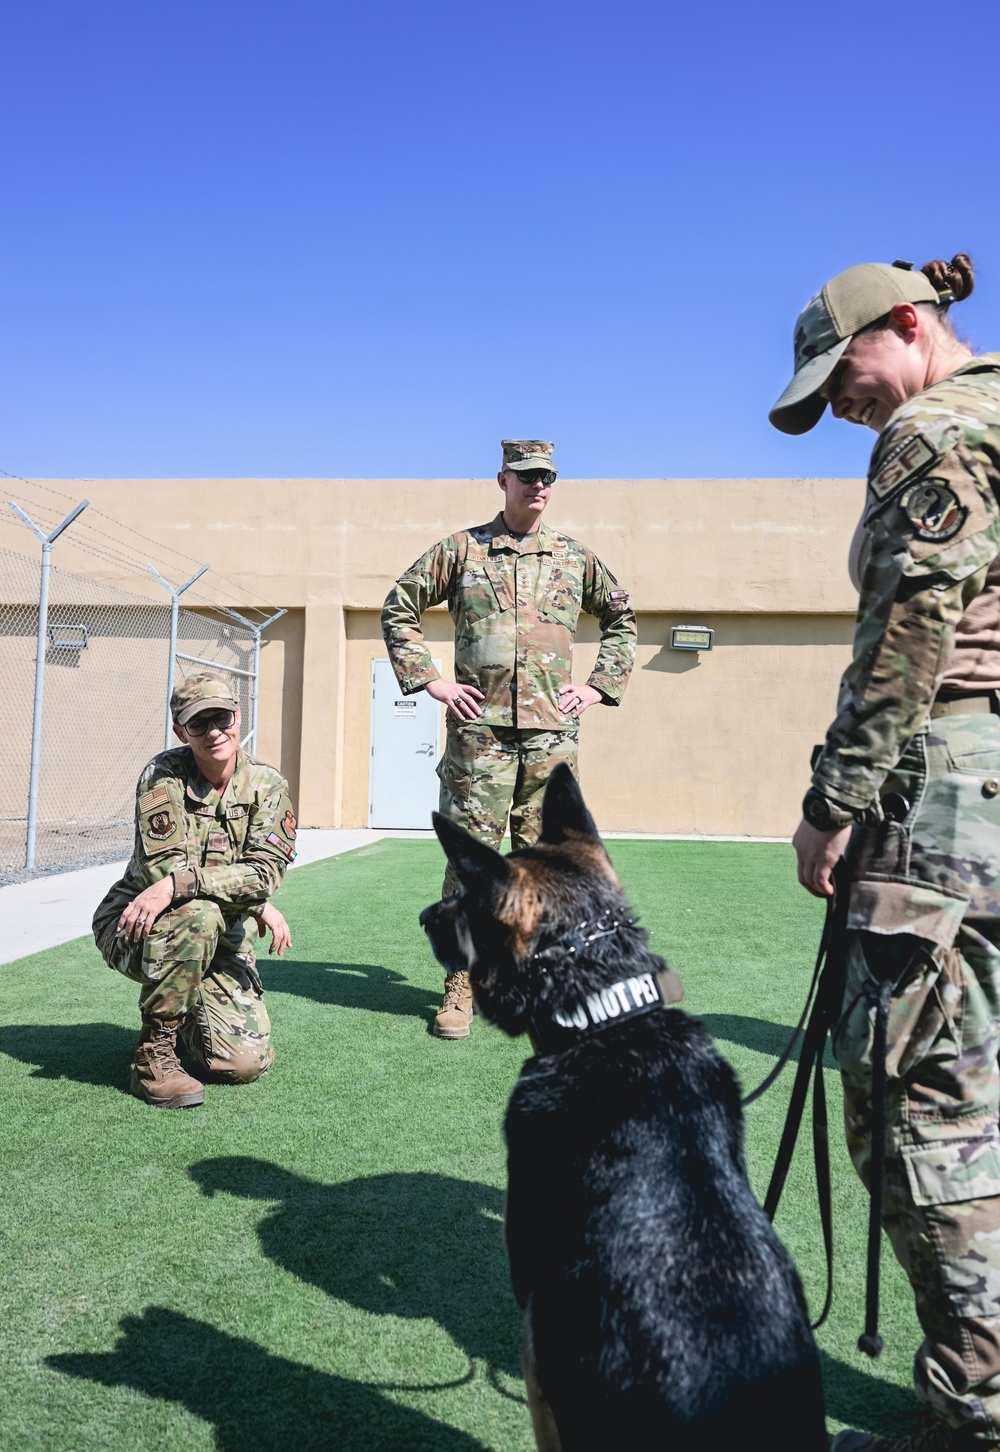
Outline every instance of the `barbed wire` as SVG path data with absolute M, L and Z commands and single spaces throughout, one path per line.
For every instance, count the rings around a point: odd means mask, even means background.
M 92 505 L 75 523 L 71 538 L 73 543 L 85 552 L 111 563 L 145 574 L 147 561 L 131 547 L 94 525 L 89 516 L 96 516 L 152 546 L 159 560 L 165 551 L 187 564 L 199 566 L 205 562 L 150 537 Z M 271 612 L 253 603 L 246 590 L 211 566 L 208 574 L 212 583 L 221 593 L 239 597 L 236 602 L 247 614 L 266 619 Z M 41 491 L 74 503 L 74 496 L 46 484 L 17 475 L 0 468 L 0 475 L 29 489 Z M 238 617 L 232 609 L 191 586 L 185 593 L 188 601 L 198 601 L 204 606 Z M 48 521 L 43 516 L 42 523 L 58 524 L 61 517 L 58 511 L 43 501 L 31 500 L 34 511 L 48 514 Z M 80 479 L 81 485 L 95 482 L 90 479 Z M 90 535 L 106 542 L 102 547 Z

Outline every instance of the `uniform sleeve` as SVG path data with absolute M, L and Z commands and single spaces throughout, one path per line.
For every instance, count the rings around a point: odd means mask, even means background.
M 281 883 L 288 866 L 295 856 L 296 821 L 285 781 L 275 773 L 275 784 L 259 804 L 251 810 L 251 819 L 241 854 L 232 864 L 186 866 L 175 872 L 175 903 L 197 897 L 209 898 L 221 904 L 243 907 L 249 912 L 269 899 Z
M 871 545 L 861 578 L 861 594 L 852 661 L 841 682 L 837 712 L 813 775 L 813 784 L 831 799 L 861 810 L 873 803 L 884 780 L 926 718 L 953 651 L 956 628 L 970 603 L 983 590 L 988 570 L 1000 547 L 1000 513 L 983 461 L 963 442 L 948 443 L 937 453 L 924 443 L 922 451 L 905 437 L 895 443 L 889 457 L 917 458 L 921 467 L 903 478 L 891 462 L 873 475 L 869 483 L 869 508 L 864 520 Z
M 636 615 L 630 604 L 628 592 L 620 587 L 615 577 L 598 558 L 588 551 L 585 564 L 582 608 L 597 618 L 601 631 L 601 642 L 596 662 L 587 683 L 602 694 L 605 704 L 619 706 L 634 665 L 637 639 Z
M 418 692 L 440 676 L 424 639 L 420 621 L 424 611 L 448 598 L 454 582 L 458 553 L 455 537 L 449 537 L 436 545 L 410 567 L 391 589 L 385 600 L 381 617 L 383 635 L 390 660 L 400 688 L 407 695 Z
M 183 782 L 177 777 L 157 771 L 155 764 L 142 773 L 137 787 L 135 817 L 135 842 L 131 869 L 145 888 L 186 867 L 187 860 Z

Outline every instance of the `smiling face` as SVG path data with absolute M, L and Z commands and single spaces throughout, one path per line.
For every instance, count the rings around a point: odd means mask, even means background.
M 930 375 L 930 361 L 936 351 L 935 324 L 924 311 L 909 304 L 899 304 L 891 312 L 883 325 L 860 332 L 855 335 L 819 393 L 829 404 L 834 416 L 881 433 L 894 410 L 934 381 Z
M 218 788 L 229 781 L 235 769 L 241 723 L 241 715 L 238 709 L 232 714 L 232 723 L 226 730 L 220 729 L 216 723 L 224 713 L 215 708 L 197 714 L 189 724 L 199 724 L 206 719 L 211 723 L 206 731 L 199 735 L 183 726 L 174 725 L 174 733 L 183 742 L 189 745 L 198 768 L 207 781 Z

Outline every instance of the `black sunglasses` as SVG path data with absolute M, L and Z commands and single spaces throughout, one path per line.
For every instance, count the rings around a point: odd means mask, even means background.
M 201 737 L 211 729 L 215 729 L 221 732 L 227 732 L 232 726 L 235 719 L 235 712 L 231 710 L 218 710 L 209 713 L 205 713 L 190 719 L 186 724 L 184 729 L 192 736 Z
M 515 471 L 520 481 L 532 485 L 540 483 L 547 487 L 551 486 L 557 477 L 555 471 L 538 469 Z

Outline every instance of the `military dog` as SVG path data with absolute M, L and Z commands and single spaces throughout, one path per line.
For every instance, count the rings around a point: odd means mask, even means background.
M 748 1186 L 737 1080 L 699 1024 L 666 1003 L 680 998 L 679 981 L 649 950 L 568 766 L 557 766 L 546 788 L 541 836 L 536 846 L 503 857 L 437 813 L 433 824 L 463 889 L 420 914 L 436 956 L 448 973 L 468 969 L 478 1010 L 511 1037 L 528 1033 L 535 1049 L 514 1087 L 507 1111 L 508 1187 L 505 1232 L 514 1294 L 524 1313 L 524 1372 L 539 1452 L 607 1452 L 616 1448 L 703 1452 L 765 1444 L 787 1452 L 826 1452 L 820 1368 L 797 1272 Z

